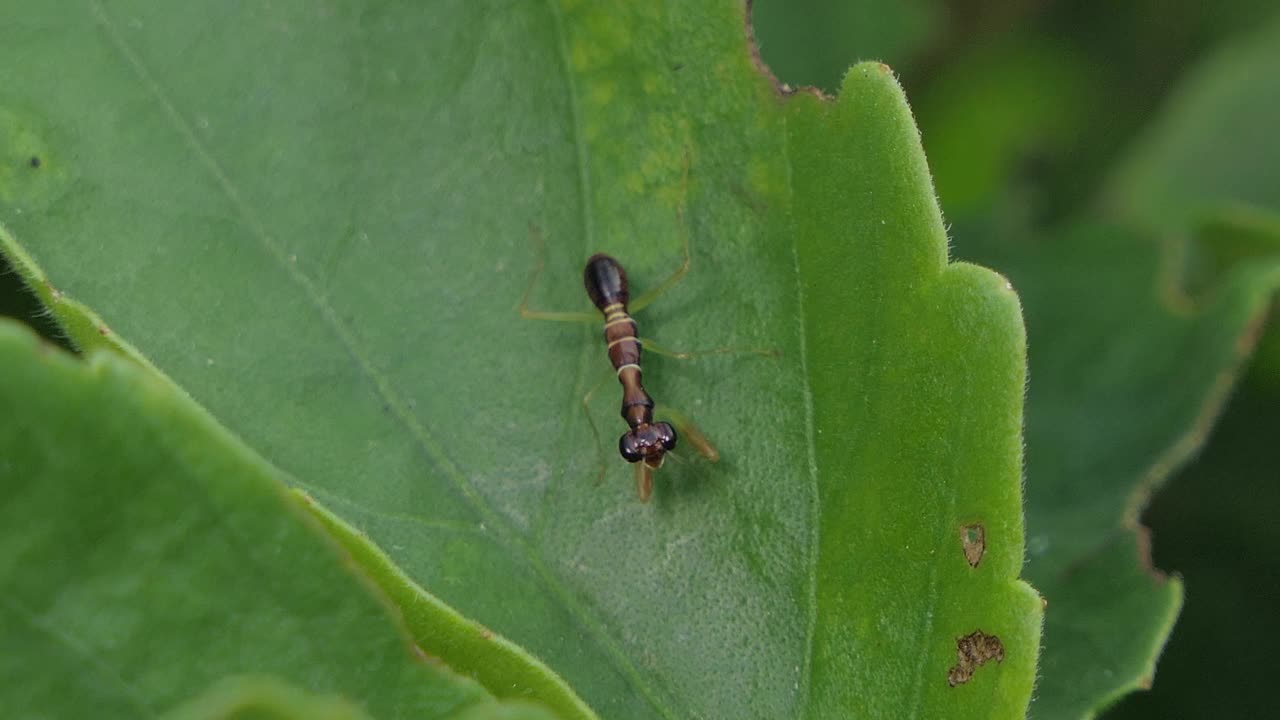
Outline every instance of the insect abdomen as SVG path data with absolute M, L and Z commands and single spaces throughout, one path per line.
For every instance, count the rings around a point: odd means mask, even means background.
M 605 254 L 596 254 L 589 259 L 584 269 L 584 285 L 594 305 L 603 312 L 610 305 L 621 304 L 624 310 L 629 300 L 629 294 L 627 276 L 620 264 L 613 258 Z

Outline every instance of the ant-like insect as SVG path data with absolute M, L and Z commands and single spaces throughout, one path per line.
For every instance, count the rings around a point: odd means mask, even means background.
M 691 358 L 707 354 L 745 352 L 777 357 L 778 352 L 771 350 L 739 350 L 723 348 L 698 353 L 676 352 L 663 349 L 651 341 L 639 337 L 637 324 L 630 312 L 642 309 L 679 282 L 689 272 L 691 261 L 687 233 L 684 239 L 684 258 L 680 267 L 659 285 L 631 302 L 627 275 L 621 264 L 609 255 L 598 253 L 589 258 L 584 269 L 583 279 L 588 296 L 604 318 L 603 333 L 609 358 L 623 391 L 621 415 L 630 428 L 619 439 L 619 452 L 623 459 L 635 465 L 637 492 L 642 503 L 650 498 L 653 485 L 653 471 L 661 467 L 667 455 L 675 448 L 680 437 L 684 438 L 704 457 L 713 463 L 719 459 L 719 452 L 688 419 L 671 409 L 663 409 L 673 422 L 654 420 L 655 402 L 642 385 L 641 351 L 643 346 L 656 353 L 678 358 Z M 594 322 L 598 317 L 591 313 L 534 311 L 528 308 L 529 297 L 542 271 L 544 261 L 541 257 L 520 306 L 521 316 L 528 319 L 580 322 Z M 583 403 L 599 446 L 599 434 L 587 406 L 598 385 L 584 396 Z M 683 224 L 683 211 L 678 212 Z

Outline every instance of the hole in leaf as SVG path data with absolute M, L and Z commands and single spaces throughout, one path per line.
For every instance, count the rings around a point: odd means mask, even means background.
M 948 683 L 951 687 L 968 682 L 978 667 L 990 660 L 1002 662 L 1004 655 L 1003 644 L 997 636 L 984 634 L 981 630 L 976 630 L 968 635 L 957 638 L 957 664 L 949 669 L 947 677 Z
M 977 523 L 961 527 L 960 534 L 964 556 L 970 567 L 976 568 L 985 553 L 985 530 L 982 524 Z

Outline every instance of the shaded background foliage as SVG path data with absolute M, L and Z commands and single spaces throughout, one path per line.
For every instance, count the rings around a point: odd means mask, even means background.
M 1018 280 L 1016 265 L 1034 264 L 1048 249 L 1036 240 L 1082 221 L 1112 221 L 1142 201 L 1101 187 L 1126 161 L 1127 155 L 1204 64 L 1274 37 L 1280 16 L 1273 2 L 1234 0 L 1222 3 L 1096 2 L 1034 2 L 1023 0 L 914 0 L 902 3 L 756 0 L 755 27 L 762 55 L 782 82 L 833 90 L 846 64 L 859 59 L 882 59 L 900 72 L 922 129 L 925 147 L 952 235 L 954 257 L 978 260 Z M 1184 609 L 1159 665 L 1152 692 L 1132 694 L 1104 713 L 1106 718 L 1241 717 L 1265 715 L 1274 704 L 1268 679 L 1271 639 L 1279 637 L 1273 609 L 1280 602 L 1280 533 L 1274 521 L 1280 453 L 1273 440 L 1280 423 L 1280 362 L 1276 362 L 1279 332 L 1273 320 L 1203 450 L 1170 478 L 1140 517 L 1151 530 L 1154 566 L 1183 576 L 1186 594 Z M 1226 207 L 1243 202 L 1260 222 L 1273 223 L 1280 209 L 1267 177 L 1232 164 L 1234 158 L 1253 157 L 1269 163 L 1280 151 L 1269 132 L 1225 132 L 1197 152 L 1226 169 L 1200 182 L 1200 191 Z M 1242 111 L 1272 121 L 1276 65 L 1241 70 L 1240 83 L 1256 82 L 1263 97 L 1242 103 Z M 1027 306 L 1032 358 L 1028 423 L 1035 425 L 1038 413 L 1065 413 L 1036 405 L 1036 309 L 1026 287 L 1019 287 Z M 1160 241 L 1175 242 L 1199 231 L 1199 227 L 1166 227 Z M 1228 94 L 1221 72 L 1200 89 L 1204 95 Z M 1189 275 L 1213 273 L 1213 261 L 1193 257 Z M 1080 272 L 1081 263 L 1060 263 L 1061 275 Z M 1037 448 L 1029 437 L 1029 468 L 1035 469 Z M 1159 150 L 1173 156 L 1180 141 L 1176 137 Z M 1035 500 L 1037 476 L 1028 475 L 1028 497 Z M 1176 169 L 1179 157 L 1153 163 Z M 1034 553 L 1035 518 L 1027 526 Z M 1196 176 L 1199 165 L 1182 165 Z M 1161 359 L 1152 358 L 1153 377 Z
M 1100 188 L 1182 81 L 1204 60 L 1248 41 L 1253 29 L 1280 21 L 1272 0 L 1229 0 L 1217 4 L 1089 0 L 1073 3 L 1020 0 L 914 0 L 879 4 L 864 0 L 756 0 L 754 22 L 763 57 L 782 82 L 835 90 L 845 69 L 858 59 L 883 59 L 899 72 L 916 111 L 943 208 L 952 227 L 953 257 L 978 260 L 1008 273 L 997 258 L 1018 250 L 1033 257 L 1041 248 L 1025 239 L 1065 226 L 1077 217 L 1108 219 L 1112 211 Z M 1159 666 L 1153 692 L 1132 695 L 1105 713 L 1108 718 L 1263 715 L 1271 707 L 1269 638 L 1280 637 L 1274 610 L 1280 603 L 1280 527 L 1272 520 L 1280 502 L 1276 480 L 1280 451 L 1273 439 L 1280 420 L 1280 335 L 1273 323 L 1203 451 L 1156 496 L 1141 517 L 1152 528 L 1154 566 L 1183 575 L 1186 583 L 1186 606 Z M 51 326 L 11 273 L 0 272 L 0 314 L 24 318 L 50 336 Z M 1280 216 L 1280 197 L 1252 208 Z M 996 254 L 976 243 L 983 237 L 1004 247 Z

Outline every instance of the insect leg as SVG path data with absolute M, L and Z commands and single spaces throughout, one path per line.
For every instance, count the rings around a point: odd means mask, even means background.
M 701 431 L 687 416 L 671 407 L 659 404 L 655 409 L 655 415 L 660 415 L 668 419 L 675 427 L 680 440 L 689 444 L 703 457 L 712 462 L 717 462 L 720 456 L 718 451 Z
M 648 502 L 652 493 L 653 485 L 653 470 L 646 462 L 639 462 L 635 464 L 635 474 L 638 498 L 642 502 Z
M 582 311 L 572 311 L 568 312 L 535 310 L 528 308 L 529 299 L 545 266 L 546 254 L 545 243 L 538 228 L 531 222 L 529 226 L 530 239 L 536 249 L 537 259 L 534 271 L 522 298 L 519 308 L 520 315 L 526 319 L 585 323 L 598 322 L 600 318 L 598 313 Z

